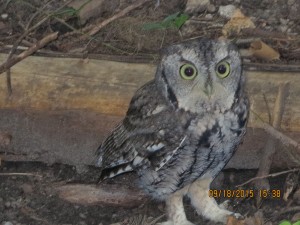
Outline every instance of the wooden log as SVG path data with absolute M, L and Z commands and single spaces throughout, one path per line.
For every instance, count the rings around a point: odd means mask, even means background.
M 150 64 L 126 63 L 101 60 L 62 58 L 52 58 L 31 56 L 11 68 L 13 94 L 8 97 L 4 75 L 0 76 L 0 123 L 1 131 L 11 134 L 13 139 L 11 148 L 4 151 L 3 157 L 42 161 L 49 163 L 60 162 L 74 165 L 89 164 L 94 164 L 95 158 L 95 150 L 113 127 L 120 121 L 125 114 L 130 100 L 135 91 L 142 85 L 154 77 L 156 67 Z M 277 73 L 265 72 L 245 71 L 248 80 L 247 87 L 251 103 L 251 114 L 247 136 L 244 142 L 228 166 L 232 168 L 257 168 L 261 156 L 260 150 L 264 145 L 266 138 L 265 132 L 257 128 L 261 126 L 252 112 L 256 113 L 259 117 L 268 122 L 274 106 L 279 84 L 283 82 L 290 82 L 289 91 L 282 120 L 282 130 L 296 140 L 300 140 L 300 73 L 292 72 Z M 288 162 L 283 161 L 288 157 L 279 154 L 276 166 L 286 167 Z M 6 60 L 7 54 L 0 54 L 0 62 Z
M 12 68 L 11 75 L 14 94 L 10 97 L 7 96 L 6 82 L 4 76 L 0 76 L 0 108 L 18 109 L 23 108 L 38 110 L 72 110 L 82 109 L 105 114 L 112 115 L 123 116 L 126 112 L 130 100 L 135 91 L 145 83 L 153 78 L 155 73 L 156 67 L 150 64 L 139 64 L 87 59 L 58 58 L 36 57 L 29 57 Z M 246 71 L 247 81 L 247 88 L 251 102 L 251 110 L 257 114 L 265 121 L 269 121 L 269 112 L 272 111 L 275 101 L 279 84 L 283 82 L 290 82 L 290 91 L 282 121 L 282 129 L 289 131 L 300 131 L 300 72 L 266 72 Z M 249 127 L 258 127 L 251 115 Z M 7 56 L 6 54 L 0 54 L 0 62 L 5 60 Z

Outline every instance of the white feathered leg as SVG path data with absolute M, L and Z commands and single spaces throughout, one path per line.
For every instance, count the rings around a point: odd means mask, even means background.
M 227 217 L 231 215 L 232 215 L 238 218 L 242 217 L 240 214 L 231 212 L 219 206 L 213 197 L 209 197 L 209 191 L 212 180 L 211 178 L 206 178 L 208 179 L 199 179 L 196 181 L 189 187 L 188 192 L 188 196 L 190 197 L 192 205 L 193 205 L 197 212 L 199 214 L 206 218 L 216 222 L 220 222 L 225 223 L 227 222 Z
M 183 201 L 183 197 L 187 192 L 188 187 L 186 187 L 170 195 L 166 202 L 168 213 L 169 220 L 165 222 L 161 223 L 158 224 L 161 225 L 194 225 L 194 224 L 187 220 L 186 215 L 184 210 Z

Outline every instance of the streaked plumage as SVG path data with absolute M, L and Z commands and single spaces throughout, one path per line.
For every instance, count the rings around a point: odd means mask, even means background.
M 169 221 L 163 224 L 177 224 L 186 225 L 191 223 L 186 220 L 182 204 L 182 196 L 187 194 L 198 213 L 212 220 L 225 222 L 226 218 L 231 212 L 220 208 L 213 199 L 207 196 L 210 183 L 230 159 L 245 133 L 248 113 L 248 101 L 244 92 L 244 78 L 242 74 L 241 61 L 236 47 L 228 42 L 204 39 L 196 39 L 168 47 L 164 51 L 154 80 L 147 83 L 136 92 L 131 101 L 126 117 L 114 130 L 98 149 L 99 158 L 97 164 L 103 168 L 102 179 L 109 178 L 125 172 L 136 171 L 139 176 L 139 186 L 156 199 L 166 200 L 169 212 Z

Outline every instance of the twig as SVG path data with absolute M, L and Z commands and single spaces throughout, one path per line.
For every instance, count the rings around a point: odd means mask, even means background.
M 45 10 L 45 8 L 49 6 L 54 0 L 51 0 L 45 4 L 36 11 L 30 18 L 25 28 L 25 30 L 29 30 L 31 28 L 29 27 L 32 22 L 36 16 Z M 35 7 L 31 5 L 32 8 L 36 8 Z
M 37 15 L 41 12 L 42 12 L 44 8 L 49 5 L 51 1 L 49 1 L 49 2 L 39 9 L 29 20 L 29 21 L 26 26 L 25 29 L 24 33 L 20 36 L 14 44 L 10 51 L 5 63 L 3 64 L 10 65 L 8 64 L 12 61 L 13 55 L 21 42 L 28 34 L 40 26 L 50 18 L 51 16 L 50 14 L 48 15 L 33 26 L 31 27 L 29 27 L 34 18 Z M 3 72 L 7 70 L 7 85 L 8 93 L 9 97 L 12 93 L 11 76 L 9 69 L 12 66 L 5 68 L 5 70 L 3 71 L 0 70 L 0 74 Z M 58 10 L 64 7 L 68 4 L 74 0 L 70 0 L 62 6 L 58 9 Z
M 252 110 L 251 109 L 252 115 L 254 115 L 256 117 L 259 122 L 260 127 L 266 131 L 268 133 L 278 140 L 280 140 L 283 145 L 287 146 L 291 146 L 293 147 L 300 152 L 300 144 L 291 138 L 287 136 L 281 132 L 277 130 L 273 127 L 267 123 L 265 123 L 261 117 L 256 113 Z
M 276 212 L 280 214 L 279 215 L 286 213 L 292 212 L 295 211 L 300 211 L 300 206 L 296 206 L 287 208 L 282 209 L 280 212 Z
M 48 225 L 52 225 L 52 223 L 51 223 L 45 219 L 44 218 L 40 218 L 36 213 L 35 210 L 27 206 L 21 208 L 21 212 L 28 216 L 32 219 L 38 221 L 40 223 L 42 222 Z
M 0 176 L 34 176 L 42 178 L 42 175 L 35 174 L 31 173 L 0 173 Z
M 277 32 L 272 32 L 264 30 L 257 28 L 244 28 L 246 29 L 242 29 L 242 34 L 243 34 L 249 37 L 257 37 L 270 39 L 277 40 L 298 40 L 296 39 L 300 37 L 298 37 L 295 35 L 286 35 L 285 33 Z
M 272 118 L 269 105 L 265 94 L 263 92 L 263 98 L 267 109 L 268 115 L 268 123 L 271 124 Z
M 287 146 L 291 145 L 292 146 L 298 150 L 300 153 L 300 144 L 291 138 L 287 136 L 275 129 L 271 126 L 268 124 L 264 122 L 261 122 L 261 126 L 264 130 L 270 134 L 275 138 L 281 141 L 282 143 L 283 144 Z
M 296 206 L 290 207 L 291 206 L 287 206 L 283 208 L 278 212 L 279 211 L 275 211 L 272 215 L 272 219 L 273 221 L 278 220 L 281 215 L 287 213 L 293 212 L 296 211 L 300 211 L 300 206 Z
M 89 31 L 88 34 L 85 34 L 80 37 L 80 40 L 83 40 L 89 37 L 90 36 L 92 36 L 99 32 L 101 29 L 110 23 L 119 18 L 122 17 L 131 11 L 137 8 L 150 1 L 151 0 L 141 0 L 136 3 L 129 6 L 117 13 L 111 17 L 95 25 L 92 30 Z
M 9 60 L 0 65 L 0 74 L 7 70 L 17 63 L 24 59 L 35 52 L 39 49 L 44 47 L 45 45 L 54 40 L 58 37 L 58 32 L 56 32 L 48 35 L 41 40 L 36 43 L 25 51 L 18 55 L 13 57 Z
M 300 169 L 298 168 L 294 168 L 296 169 L 286 170 L 288 171 L 283 171 L 271 174 L 269 174 L 264 176 L 256 177 L 252 178 L 245 182 L 241 184 L 237 185 L 236 186 L 236 187 L 240 187 L 252 182 L 253 181 L 260 179 L 264 179 L 270 177 L 274 177 L 288 173 L 299 171 L 300 171 Z
M 266 175 L 270 173 L 271 164 L 272 164 L 274 154 L 276 153 L 278 140 L 276 140 L 273 136 L 269 136 L 268 140 L 267 141 L 263 150 L 262 156 L 259 164 L 259 168 L 256 176 L 261 177 Z M 273 111 L 273 119 L 272 124 L 275 129 L 280 129 L 280 126 L 285 104 L 285 98 L 287 93 L 288 87 L 288 83 L 284 83 L 279 85 L 278 92 L 275 103 Z M 269 189 L 270 185 L 267 179 L 261 179 L 254 182 L 254 186 L 258 189 Z M 257 200 L 258 206 L 261 200 L 261 199 L 258 195 Z
M 6 72 L 6 80 L 7 86 L 8 96 L 11 96 L 12 95 L 12 91 L 11 76 L 11 71 L 9 68 Z

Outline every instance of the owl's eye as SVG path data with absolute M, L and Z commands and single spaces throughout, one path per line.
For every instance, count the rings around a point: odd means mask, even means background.
M 226 78 L 230 73 L 230 64 L 228 62 L 224 61 L 219 63 L 218 63 L 216 67 L 216 72 L 218 77 L 221 78 Z
M 191 64 L 185 64 L 180 67 L 180 74 L 182 78 L 186 80 L 190 80 L 194 79 L 197 75 L 197 69 Z

